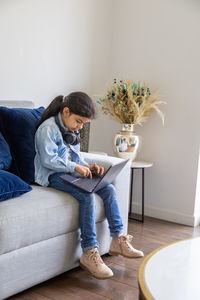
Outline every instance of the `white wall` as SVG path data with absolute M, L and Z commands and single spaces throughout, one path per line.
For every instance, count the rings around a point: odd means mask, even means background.
M 104 0 L 37 0 L 0 0 L 0 26 L 1 30 L 0 41 L 1 45 L 0 50 L 0 99 L 13 100 L 17 99 L 32 100 L 38 105 L 47 105 L 53 98 L 59 94 L 67 94 L 72 91 L 79 90 L 90 92 L 91 88 L 95 81 L 100 80 L 102 70 L 107 73 L 108 63 L 107 59 L 108 45 L 110 36 L 109 31 L 111 29 L 109 16 L 111 9 L 111 2 Z
M 166 119 L 164 128 L 156 113 L 152 113 L 149 120 L 141 128 L 136 125 L 136 131 L 143 137 L 143 146 L 138 158 L 153 162 L 154 166 L 146 171 L 145 200 L 145 213 L 148 215 L 173 221 L 190 225 L 196 224 L 199 219 L 199 211 L 195 205 L 195 199 L 197 178 L 200 138 L 199 140 L 200 123 L 199 119 L 200 105 L 199 93 L 200 61 L 199 57 L 200 49 L 200 5 L 198 1 L 160 0 L 142 0 L 138 1 L 126 0 L 117 0 L 113 9 L 114 23 L 110 78 L 128 78 L 148 82 L 152 88 L 159 88 L 160 93 L 165 97 L 167 104 L 163 109 Z M 99 120 L 95 125 L 95 137 L 99 129 L 99 141 L 93 137 L 92 146 L 112 153 L 111 143 L 106 145 L 105 140 L 110 140 L 114 132 L 120 127 L 112 121 L 106 121 L 104 116 L 104 121 L 101 128 Z M 135 196 L 134 201 L 136 211 L 141 208 Z M 135 185 L 134 191 L 136 196 L 140 193 Z M 102 127 L 106 131 L 101 135 Z M 99 90 L 103 91 L 101 86 Z

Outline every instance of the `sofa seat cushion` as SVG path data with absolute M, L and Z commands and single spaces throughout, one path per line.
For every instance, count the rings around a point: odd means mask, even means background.
M 77 230 L 79 227 L 79 204 L 77 200 L 70 195 L 60 191 L 47 187 L 41 187 L 36 185 L 32 185 L 33 190 L 30 192 L 20 196 L 0 203 L 0 254 L 6 253 L 38 242 L 44 240 L 63 234 Z M 105 219 L 105 213 L 102 199 L 96 194 L 96 223 Z

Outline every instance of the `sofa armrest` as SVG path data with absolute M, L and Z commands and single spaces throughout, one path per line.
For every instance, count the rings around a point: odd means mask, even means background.
M 124 227 L 123 233 L 127 233 L 128 221 L 129 200 L 130 190 L 130 170 L 131 162 L 128 162 L 118 175 L 113 183 L 114 187 L 115 185 L 120 212 L 122 219 Z M 84 159 L 87 163 L 91 164 L 95 162 L 98 164 L 103 166 L 105 170 L 111 165 L 113 165 L 121 162 L 123 159 L 111 156 L 108 156 L 90 153 L 82 152 L 81 153 Z
M 94 153 L 88 152 L 81 152 L 81 154 L 84 160 L 89 164 L 97 163 L 99 165 L 103 166 L 106 171 L 111 165 L 113 165 L 119 163 L 123 161 L 123 159 L 107 155 L 103 154 Z M 130 169 L 130 166 L 129 167 Z

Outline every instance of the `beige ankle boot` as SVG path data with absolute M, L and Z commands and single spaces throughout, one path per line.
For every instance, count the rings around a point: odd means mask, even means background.
M 100 256 L 97 248 L 96 248 L 83 252 L 83 253 L 80 259 L 80 266 L 90 272 L 95 278 L 100 279 L 107 279 L 112 277 L 113 276 L 113 272 L 112 271 L 103 261 Z
M 133 237 L 130 235 L 121 235 L 121 236 L 114 238 L 112 238 L 112 241 L 110 247 L 109 253 L 110 255 L 114 255 L 116 256 L 121 255 L 128 258 L 133 258 L 142 257 L 144 256 L 143 252 L 134 248 L 130 243 L 132 241 Z

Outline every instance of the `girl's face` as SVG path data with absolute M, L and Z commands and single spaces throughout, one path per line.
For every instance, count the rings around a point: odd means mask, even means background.
M 70 131 L 76 131 L 82 129 L 83 125 L 86 123 L 90 122 L 91 120 L 90 118 L 84 117 L 74 114 L 70 114 L 69 110 L 66 106 L 61 114 L 61 115 L 64 126 Z

